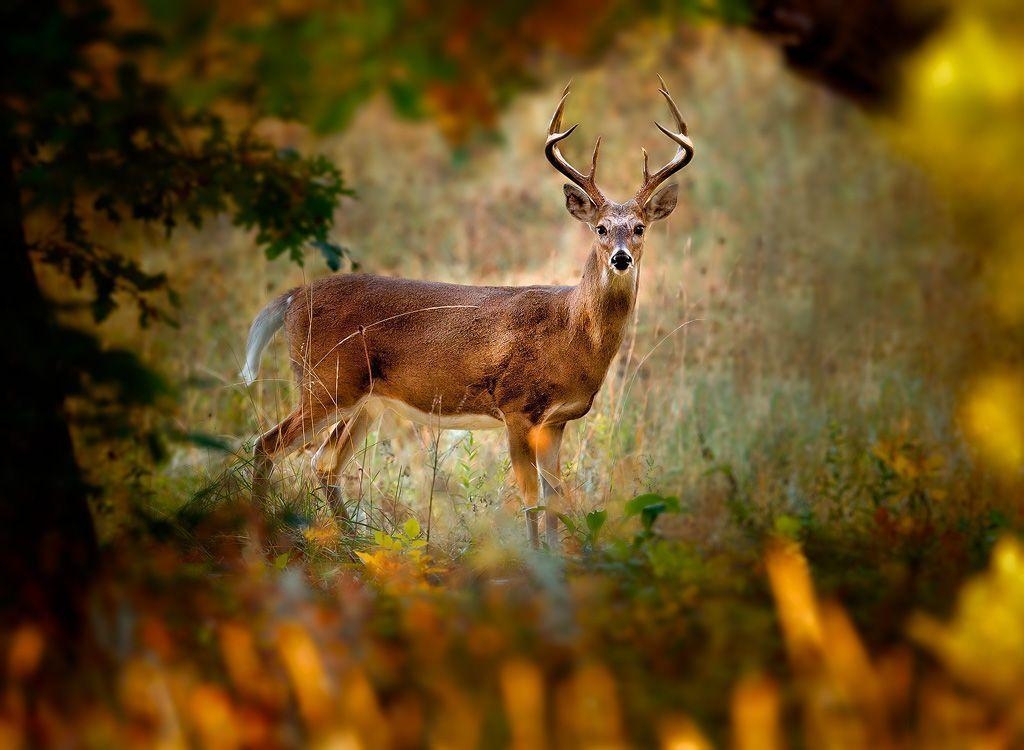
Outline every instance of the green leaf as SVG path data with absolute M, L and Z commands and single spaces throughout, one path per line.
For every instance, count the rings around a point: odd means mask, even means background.
M 273 567 L 278 570 L 284 570 L 290 560 L 291 552 L 287 551 L 274 558 Z
M 403 532 L 406 537 L 411 540 L 419 536 L 421 530 L 419 522 L 414 518 L 410 518 L 403 524 Z
M 644 507 L 641 512 L 641 521 L 645 529 L 649 531 L 653 526 L 658 516 L 668 508 L 664 502 L 659 502 Z
M 339 245 L 330 241 L 314 240 L 312 245 L 319 250 L 324 259 L 331 271 L 337 272 L 341 267 L 341 263 L 345 253 L 345 249 Z
M 574 535 L 578 533 L 579 529 L 571 517 L 566 514 L 557 514 L 558 519 L 564 524 L 569 532 Z
M 624 511 L 627 516 L 639 515 L 645 507 L 658 503 L 662 500 L 660 495 L 653 493 L 647 493 L 635 497 L 627 502 L 624 507 Z
M 603 509 L 593 511 L 587 514 L 586 519 L 586 523 L 592 537 L 596 538 L 599 532 L 607 520 L 607 511 Z
M 668 497 L 664 497 L 656 493 L 647 493 L 635 497 L 625 504 L 624 511 L 627 516 L 641 515 L 646 507 L 657 505 L 662 505 L 661 511 L 680 512 L 681 506 L 678 498 L 673 496 Z

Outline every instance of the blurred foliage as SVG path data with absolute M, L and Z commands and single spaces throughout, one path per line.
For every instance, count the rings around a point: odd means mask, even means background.
M 28 622 L 6 636 L 0 734 L 6 746 L 227 747 L 477 748 L 704 747 L 775 748 L 787 747 L 1017 747 L 1024 736 L 1019 714 L 1024 657 L 1019 645 L 1021 545 L 1008 537 L 997 546 L 990 569 L 966 585 L 949 624 L 924 616 L 911 623 L 912 635 L 940 658 L 938 663 L 900 642 L 872 649 L 842 604 L 818 591 L 799 543 L 769 535 L 743 552 L 711 555 L 630 522 L 589 551 L 557 560 L 483 542 L 458 562 L 406 544 L 421 532 L 410 524 L 358 563 L 333 563 L 330 577 L 315 584 L 305 574 L 318 568 L 312 546 L 338 544 L 342 531 L 325 525 L 316 539 L 279 551 L 291 534 L 259 529 L 244 501 L 220 505 L 194 537 L 124 545 L 96 591 L 90 645 L 78 654 L 78 670 L 103 669 L 110 679 L 110 690 L 81 690 L 65 698 L 38 691 L 60 667 L 46 633 Z M 145 566 L 126 562 L 144 551 Z M 785 660 L 792 676 L 780 681 Z
M 519 91 L 537 84 L 536 60 L 553 53 L 584 62 L 598 61 L 622 34 L 650 34 L 649 21 L 663 28 L 704 20 L 751 27 L 781 44 L 792 66 L 870 104 L 892 100 L 897 90 L 901 60 L 932 32 L 942 17 L 943 4 L 906 2 L 880 3 L 861 0 L 840 5 L 822 0 L 688 0 L 629 2 L 500 2 L 483 9 L 471 2 L 428 3 L 391 0 L 367 4 L 296 0 L 271 6 L 243 0 L 198 1 L 139 0 L 159 31 L 174 40 L 158 65 L 185 102 L 204 106 L 227 98 L 263 114 L 299 120 L 324 133 L 343 129 L 366 99 L 384 91 L 397 112 L 408 118 L 430 117 L 452 144 L 462 144 L 474 131 L 493 129 L 497 116 Z M 136 0 L 118 0 L 113 5 L 125 19 L 136 19 L 142 12 Z
M 373 96 L 383 91 L 400 116 L 431 119 L 452 144 L 462 144 L 473 131 L 494 129 L 497 116 L 519 91 L 539 83 L 535 64 L 541 55 L 555 53 L 580 61 L 596 61 L 616 38 L 649 17 L 666 26 L 706 17 L 736 24 L 750 19 L 749 0 L 691 0 L 627 2 L 606 0 L 597 3 L 574 0 L 557 4 L 504 0 L 481 7 L 479 3 L 462 1 L 438 3 L 403 0 L 386 0 L 370 3 L 339 3 L 299 0 L 268 7 L 265 3 L 229 0 L 211 3 L 200 0 L 144 0 L 143 5 L 161 31 L 174 40 L 160 64 L 184 102 L 205 106 L 226 98 L 243 104 L 262 114 L 302 121 L 321 133 L 345 129 L 360 106 Z M 130 18 L 138 11 L 133 2 L 114 2 Z
M 1024 218 L 1019 207 L 1024 190 L 1024 172 L 1017 166 L 1024 161 L 1024 21 L 1016 4 L 998 0 L 954 4 L 942 29 L 906 63 L 905 83 L 897 115 L 883 125 L 896 145 L 920 163 L 948 203 L 965 249 L 960 265 L 964 284 L 971 290 L 970 303 L 959 312 L 970 325 L 971 355 L 962 365 L 961 426 L 980 457 L 1018 487 L 1024 479 L 1024 373 L 1019 352 L 1024 351 L 1024 318 L 1020 291 L 1024 286 Z
M 206 110 L 182 107 L 163 84 L 145 77 L 136 58 L 159 41 L 149 29 L 117 30 L 111 24 L 111 13 L 105 3 L 86 1 L 63 4 L 17 2 L 5 4 L 0 26 L 3 30 L 3 67 L 20 73 L 3 79 L 2 129 L 18 172 L 30 250 L 40 261 L 58 267 L 77 285 L 90 282 L 94 317 L 100 321 L 109 315 L 121 294 L 131 297 L 138 306 L 142 323 L 167 312 L 151 302 L 153 292 L 166 288 L 166 276 L 147 272 L 119 248 L 107 246 L 101 239 L 104 227 L 130 220 L 159 224 L 168 235 L 182 220 L 198 228 L 208 214 L 230 212 L 238 225 L 255 230 L 255 241 L 271 258 L 285 253 L 300 261 L 306 241 L 328 242 L 336 202 L 347 191 L 338 169 L 323 158 L 302 158 L 292 152 L 280 152 L 247 131 L 232 135 L 222 118 Z
M 910 630 L 913 636 L 937 654 L 957 678 L 1008 706 L 1018 709 L 1024 700 L 1024 630 L 1020 627 L 1024 619 L 1024 549 L 1018 539 L 1006 537 L 995 546 L 988 572 L 965 584 L 958 597 L 954 617 L 947 625 L 921 614 L 910 622 Z M 1024 733 L 1024 726 L 1017 724 L 1016 730 Z
M 891 105 L 901 96 L 902 70 L 906 57 L 917 49 L 943 22 L 949 3 L 944 0 L 894 0 L 890 2 L 877 2 L 870 0 L 850 0 L 841 3 L 824 0 L 752 0 L 752 27 L 773 38 L 783 50 L 788 64 L 868 106 Z

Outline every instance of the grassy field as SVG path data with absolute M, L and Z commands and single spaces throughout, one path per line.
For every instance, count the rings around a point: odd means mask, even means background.
M 502 432 L 433 432 L 385 417 L 350 466 L 349 494 L 367 521 L 354 539 L 335 526 L 302 454 L 279 466 L 273 507 L 253 508 L 246 499 L 252 439 L 287 413 L 295 397 L 284 342 L 277 338 L 265 354 L 260 382 L 246 389 L 238 377 L 247 323 L 271 296 L 327 271 L 312 257 L 304 269 L 254 258 L 249 236 L 227 225 L 176 235 L 170 247 L 140 251 L 150 267 L 165 269 L 182 297 L 180 327 L 137 332 L 125 313 L 103 331 L 109 342 L 130 344 L 181 388 L 172 419 L 179 431 L 206 434 L 232 450 L 177 446 L 159 471 L 148 471 L 144 446 L 80 447 L 106 491 L 97 508 L 106 539 L 137 539 L 117 559 L 145 553 L 152 564 L 110 581 L 96 608 L 97 651 L 118 676 L 113 687 L 83 700 L 81 716 L 53 718 L 53 731 L 84 726 L 87 744 L 309 745 L 344 747 L 776 747 L 775 739 L 809 747 L 965 747 L 968 739 L 1014 742 L 1023 729 L 1002 689 L 958 667 L 956 634 L 970 633 L 972 609 L 953 609 L 962 582 L 985 567 L 997 536 L 1020 522 L 992 480 L 975 467 L 958 434 L 955 399 L 971 356 L 959 254 L 944 206 L 854 106 L 785 71 L 774 50 L 741 34 L 710 30 L 672 37 L 653 27 L 576 80 L 565 117 L 583 123 L 566 151 L 577 162 L 598 133 L 604 136 L 601 183 L 614 198 L 629 195 L 640 181 L 640 144 L 660 156 L 669 148 L 650 121 L 663 118 L 655 74 L 664 74 L 689 123 L 698 156 L 681 178 L 681 207 L 649 236 L 635 321 L 590 414 L 569 429 L 563 453 L 570 504 L 565 557 L 530 551 L 521 526 L 498 513 L 513 490 Z M 574 283 L 581 271 L 589 236 L 564 210 L 560 182 L 542 157 L 542 137 L 561 82 L 518 100 L 501 121 L 498 136 L 454 152 L 429 125 L 400 123 L 380 101 L 366 108 L 345 135 L 315 142 L 301 130 L 274 127 L 273 137 L 329 154 L 359 193 L 340 207 L 339 238 L 367 272 L 480 284 Z M 974 597 L 995 601 L 1022 554 L 1008 541 Z M 564 79 L 551 60 L 544 80 Z
M 613 195 L 626 196 L 638 183 L 640 145 L 667 150 L 649 121 L 663 115 L 654 90 L 657 70 L 669 75 L 700 143 L 699 158 L 682 177 L 681 209 L 650 238 L 635 323 L 593 411 L 572 431 L 566 451 L 580 511 L 609 506 L 642 491 L 703 496 L 709 467 L 731 472 L 752 515 L 848 513 L 848 508 L 824 508 L 818 472 L 828 456 L 852 442 L 856 451 L 907 438 L 922 445 L 953 443 L 947 377 L 961 352 L 933 346 L 951 319 L 950 231 L 920 177 L 886 151 L 858 111 L 781 71 L 772 51 L 726 35 L 695 39 L 696 53 L 624 49 L 619 61 L 578 79 L 567 116 L 583 123 L 573 155 L 580 159 L 592 135 L 603 134 L 607 144 L 601 179 Z M 502 121 L 501 142 L 476 144 L 455 156 L 430 127 L 400 124 L 381 106 L 365 110 L 348 135 L 319 144 L 359 189 L 359 197 L 341 207 L 341 239 L 366 271 L 467 283 L 503 284 L 574 283 L 590 244 L 586 232 L 563 210 L 559 180 L 538 150 L 557 86 L 521 101 Z M 253 260 L 246 235 L 223 227 L 181 239 L 161 258 L 184 296 L 180 329 L 142 337 L 147 356 L 181 382 L 199 385 L 188 390 L 178 413 L 182 426 L 224 436 L 240 447 L 285 414 L 294 397 L 283 340 L 265 354 L 262 381 L 250 390 L 240 387 L 237 372 L 248 322 L 271 296 L 326 271 L 316 257 L 303 269 Z M 433 443 L 430 435 L 387 424 L 363 462 L 379 476 L 366 490 L 371 497 L 403 493 L 410 510 L 422 516 Z M 459 459 L 470 450 L 475 468 L 489 480 L 480 498 L 491 503 L 502 487 L 503 441 L 498 433 L 442 435 L 439 483 L 451 494 Z M 193 476 L 204 454 L 178 454 L 169 475 Z M 847 491 L 866 484 L 867 476 L 846 477 Z

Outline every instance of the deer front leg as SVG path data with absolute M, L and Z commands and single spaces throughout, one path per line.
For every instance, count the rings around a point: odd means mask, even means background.
M 545 507 L 545 533 L 547 545 L 553 551 L 560 549 L 559 528 L 559 514 L 563 512 L 561 471 L 559 457 L 564 428 L 564 424 L 555 426 L 540 425 L 531 432 L 531 440 L 535 453 L 540 474 L 542 499 Z
M 524 506 L 527 523 L 527 532 L 530 545 L 534 548 L 539 548 L 538 512 L 536 508 L 539 487 L 535 453 L 530 441 L 530 429 L 528 425 L 506 421 L 512 466 Z

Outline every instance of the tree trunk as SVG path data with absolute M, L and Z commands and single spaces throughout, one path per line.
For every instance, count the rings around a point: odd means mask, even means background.
M 15 179 L 12 147 L 0 140 L 0 296 L 2 303 L 0 362 L 4 374 L 0 407 L 3 423 L 0 438 L 0 526 L 4 539 L 0 544 L 0 574 L 5 592 L 0 609 L 3 624 L 31 618 L 66 634 L 79 629 L 86 588 L 95 568 L 98 549 L 86 491 L 76 461 L 63 406 L 71 373 L 62 360 L 59 329 L 40 290 L 28 252 L 22 222 L 20 195 Z

